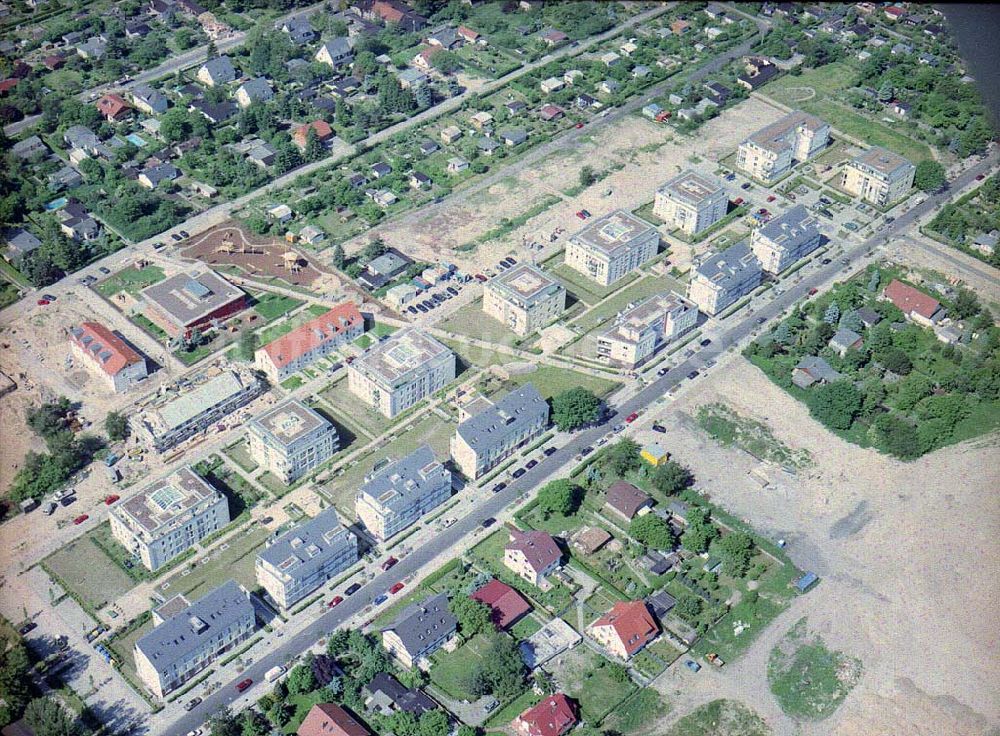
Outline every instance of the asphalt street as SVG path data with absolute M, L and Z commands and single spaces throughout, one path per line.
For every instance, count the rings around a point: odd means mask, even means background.
M 474 534 L 486 519 L 497 516 L 520 496 L 541 485 L 574 460 L 581 450 L 596 443 L 599 438 L 608 432 L 610 422 L 579 431 L 569 443 L 517 480 L 510 481 L 506 489 L 490 497 L 449 528 L 441 531 L 431 543 L 414 550 L 388 571 L 377 575 L 356 593 L 322 615 L 297 634 L 291 635 L 269 654 L 252 664 L 239 676 L 261 683 L 265 672 L 275 666 L 284 664 L 360 612 L 377 596 L 396 583 L 401 582 L 469 535 Z M 608 408 L 615 411 L 615 420 L 650 406 L 672 388 L 687 379 L 687 375 L 746 338 L 757 328 L 759 320 L 771 321 L 807 294 L 810 289 L 822 285 L 843 269 L 844 264 L 838 259 L 813 271 L 794 286 L 788 286 L 782 294 L 739 321 L 723 327 L 710 345 L 676 366 L 631 397 L 617 404 L 610 402 Z M 952 191 L 960 189 L 972 182 L 978 174 L 987 174 L 997 161 L 996 152 L 955 178 L 946 192 L 935 195 L 901 215 L 882 231 L 854 247 L 845 247 L 843 257 L 852 261 L 898 233 L 903 233 L 919 219 L 950 198 Z M 228 683 L 209 696 L 196 708 L 171 724 L 171 733 L 183 733 L 196 728 L 217 711 L 250 698 L 237 692 L 233 683 Z

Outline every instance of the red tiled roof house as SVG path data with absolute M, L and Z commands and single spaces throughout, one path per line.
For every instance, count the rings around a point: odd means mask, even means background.
M 560 566 L 562 552 L 552 536 L 542 531 L 522 531 L 508 524 L 510 539 L 505 548 L 504 565 L 530 583 L 544 590 L 551 585 L 544 579 Z
M 490 607 L 494 624 L 498 630 L 506 630 L 531 611 L 531 606 L 517 591 L 499 580 L 494 579 L 472 594 L 470 598 Z
M 593 622 L 587 629 L 587 633 L 611 654 L 622 660 L 628 660 L 660 635 L 659 626 L 649 611 L 645 602 L 641 600 L 633 601 L 617 602 L 610 611 Z
M 372 736 L 372 732 L 355 717 L 339 705 L 332 703 L 321 703 L 313 706 L 297 730 L 297 736 Z
M 564 693 L 557 693 L 547 697 L 537 704 L 521 713 L 512 723 L 513 730 L 520 736 L 562 736 L 572 730 L 578 723 L 577 707 Z
M 945 317 L 946 313 L 937 300 L 911 286 L 895 279 L 886 288 L 883 293 L 883 298 L 891 302 L 904 313 L 907 318 L 919 324 L 932 327 Z
M 306 146 L 310 130 L 315 131 L 316 137 L 319 142 L 324 143 L 333 138 L 334 133 L 330 125 L 326 122 L 322 120 L 317 120 L 297 127 L 294 131 L 292 137 L 295 145 L 304 150 Z
M 272 382 L 279 383 L 316 360 L 329 354 L 339 347 L 360 337 L 364 331 L 364 319 L 354 302 L 345 302 L 258 349 L 255 354 L 255 366 L 266 374 Z
M 110 122 L 116 122 L 124 119 L 131 114 L 132 109 L 124 99 L 117 95 L 113 94 L 103 96 L 94 104 L 103 117 Z
M 147 361 L 143 356 L 103 325 L 95 322 L 84 322 L 69 330 L 71 349 L 74 356 L 108 384 L 110 389 L 117 393 L 127 391 L 132 385 L 148 377 Z

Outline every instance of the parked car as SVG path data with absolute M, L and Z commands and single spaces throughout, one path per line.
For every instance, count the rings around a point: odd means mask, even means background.
M 547 457 L 548 457 L 554 454 L 558 451 L 558 448 L 554 447 L 547 447 L 543 452 L 543 454 Z
M 411 306 L 407 307 L 406 311 L 411 314 L 417 314 L 418 312 L 414 305 L 409 305 Z
M 388 600 L 388 594 L 379 594 L 373 601 L 373 605 L 378 606 L 384 603 Z
M 637 412 L 633 412 L 627 416 L 624 421 L 627 425 L 635 421 L 639 416 Z
M 362 587 L 360 583 L 355 583 L 350 586 L 344 591 L 345 596 L 351 596 L 357 592 Z
M 818 292 L 818 288 L 814 287 L 813 287 L 809 289 L 808 294 L 809 296 L 813 296 L 817 294 Z
M 445 290 L 453 296 L 457 296 L 460 292 L 454 287 L 450 286 Z
M 707 338 L 700 341 L 700 346 L 702 347 L 706 347 L 711 344 L 712 340 L 709 338 Z
M 51 302 L 57 301 L 57 297 L 55 295 L 47 294 L 43 294 L 42 298 L 47 300 Z
M 253 680 L 251 678 L 247 678 L 237 683 L 236 688 L 237 691 L 242 693 L 246 690 L 253 684 Z
M 509 256 L 506 260 L 508 261 L 510 265 L 514 265 L 518 262 L 517 261 L 513 256 Z
M 111 272 L 109 268 L 103 267 L 99 267 L 99 272 L 105 275 L 110 275 Z
M 694 661 L 689 659 L 685 661 L 684 665 L 691 671 L 696 673 L 700 671 L 701 665 Z
M 985 178 L 985 174 L 978 174 L 975 178 L 976 181 L 981 181 Z
M 445 297 L 443 297 L 440 293 L 436 293 L 432 295 L 432 297 L 433 301 L 439 304 L 443 303 L 445 301 Z
M 589 446 L 584 448 L 581 450 L 581 455 L 586 456 L 593 452 L 594 451 L 594 447 L 593 446 Z
M 74 519 L 73 522 L 74 525 L 79 525 L 83 523 L 89 519 L 89 514 L 82 514 Z
M 531 469 L 538 465 L 538 460 L 536 459 L 532 459 L 527 463 L 525 467 L 530 470 Z
M 170 237 L 176 242 L 183 240 L 183 239 L 180 235 L 176 233 L 172 233 Z
M 582 122 L 578 122 L 575 126 L 576 129 L 581 129 L 584 127 L 584 123 Z
M 692 370 L 687 376 L 687 378 L 692 380 L 699 376 L 700 375 L 699 371 L 696 370 Z
M 493 517 L 489 517 L 485 519 L 481 523 L 482 528 L 488 528 L 496 523 L 497 520 Z
M 405 587 L 403 582 L 398 582 L 389 588 L 389 594 L 395 594 L 402 590 Z
M 652 430 L 659 433 L 666 433 L 666 427 L 660 424 L 653 424 L 652 426 Z
M 180 230 L 179 233 L 180 234 L 182 238 L 186 238 L 190 237 L 189 233 L 188 232 L 184 230 Z
M 478 281 L 482 283 L 482 282 L 486 282 L 487 280 L 486 276 L 482 274 L 475 274 L 474 278 Z
M 828 258 L 824 258 L 820 261 L 822 265 L 827 265 L 831 263 L 833 259 Z
M 119 500 L 120 496 L 115 494 L 111 494 L 105 498 L 104 503 L 109 506 L 113 504 Z
M 29 621 L 23 625 L 18 629 L 18 633 L 23 636 L 37 628 L 37 623 Z
M 746 190 L 747 190 L 751 189 L 752 185 L 751 183 L 747 182 L 745 182 L 745 183 L 741 185 L 741 189 Z
M 186 711 L 190 711 L 199 705 L 203 700 L 199 697 L 195 697 L 188 701 L 184 706 Z
M 327 607 L 331 608 L 335 607 L 344 601 L 344 597 L 339 595 L 334 597 L 328 602 Z
M 766 200 L 769 203 L 773 202 L 777 199 L 775 195 L 769 195 Z
M 522 477 L 527 471 L 523 468 L 518 468 L 512 473 L 512 477 L 516 479 Z
M 40 306 L 45 306 L 50 304 L 50 301 L 49 301 L 45 299 L 38 299 L 36 303 Z
M 742 197 L 738 197 L 733 200 L 734 205 L 735 205 L 739 206 L 744 204 L 744 200 Z
M 425 313 L 428 311 L 426 307 L 422 304 L 419 304 L 415 305 L 416 309 L 421 313 Z
M 507 487 L 507 482 L 500 482 L 493 487 L 492 490 L 493 493 L 498 493 L 503 490 Z
M 766 319 L 765 317 L 758 317 L 756 321 L 756 324 L 760 325 L 765 323 Z
M 382 563 L 381 568 L 384 572 L 388 570 L 398 563 L 398 559 L 393 556 L 391 556 Z

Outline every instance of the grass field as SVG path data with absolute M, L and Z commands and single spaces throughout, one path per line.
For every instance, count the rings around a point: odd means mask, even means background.
M 95 285 L 95 289 L 104 296 L 109 298 L 122 291 L 134 295 L 143 289 L 164 279 L 165 275 L 161 267 L 154 265 L 150 265 L 140 269 L 129 267 L 124 269 Z
M 244 438 L 237 443 L 224 450 L 225 454 L 246 472 L 251 473 L 257 469 L 258 465 L 250 455 L 249 450 L 248 441 Z
M 313 305 L 308 308 L 300 311 L 291 317 L 275 324 L 270 324 L 259 331 L 258 336 L 260 345 L 265 345 L 279 338 L 308 321 L 324 313 L 328 310 L 319 305 Z M 279 302 L 272 302 L 265 307 L 265 311 L 269 313 L 276 313 L 277 317 L 291 310 L 279 311 Z M 291 302 L 296 301 L 287 297 L 280 297 Z M 314 307 L 319 307 L 319 315 Z M 270 317 L 269 320 L 273 320 L 275 317 Z
M 283 315 L 288 313 L 300 306 L 304 302 L 287 296 L 266 292 L 259 295 L 256 299 L 253 309 L 268 322 L 272 321 Z
M 784 712 L 792 718 L 814 720 L 821 720 L 831 715 L 837 709 L 860 678 L 862 667 L 860 660 L 826 648 L 820 636 L 809 634 L 804 617 L 796 623 L 770 653 L 767 672 L 770 689 Z
M 476 696 L 467 690 L 467 680 L 469 673 L 473 671 L 482 660 L 481 652 L 488 644 L 486 638 L 481 634 L 474 637 L 453 652 L 446 652 L 441 650 L 432 657 L 434 664 L 430 672 L 431 681 L 451 697 L 461 700 L 475 700 Z
M 665 732 L 663 736 L 769 736 L 772 732 L 763 719 L 747 706 L 738 701 L 720 699 L 709 702 L 686 715 Z
M 230 579 L 234 579 L 250 591 L 256 587 L 255 572 L 255 557 L 258 550 L 264 543 L 269 535 L 268 529 L 257 526 L 242 534 L 236 535 L 209 555 L 198 561 L 192 570 L 189 565 L 160 585 L 159 589 L 169 597 L 178 593 L 191 597 L 198 598 Z
M 668 276 L 647 276 L 632 284 L 623 292 L 607 300 L 575 320 L 572 324 L 584 331 L 590 331 L 599 326 L 626 308 L 631 303 L 636 303 L 648 297 L 673 291 L 683 295 L 686 291 L 685 286 L 675 279 Z
M 359 401 L 357 397 L 349 391 L 346 375 L 328 386 L 319 394 L 339 416 L 342 412 L 348 415 L 347 424 L 351 425 L 359 436 L 377 436 L 389 429 L 393 422 L 380 413 Z
M 603 396 L 614 390 L 620 384 L 613 380 L 580 373 L 569 369 L 546 365 L 540 366 L 534 372 L 514 376 L 506 383 L 516 387 L 531 382 L 542 396 L 547 399 L 571 388 L 580 387 L 590 390 L 597 396 Z
M 589 279 L 579 272 L 560 261 L 560 263 L 548 269 L 563 282 L 568 291 L 572 292 L 577 298 L 589 304 L 593 304 L 603 299 L 636 280 L 639 275 L 635 272 L 631 273 L 607 287 L 602 286 L 596 282 Z
M 482 299 L 478 299 L 473 302 L 460 308 L 446 319 L 436 325 L 440 329 L 493 343 L 497 343 L 513 347 L 517 336 L 498 321 L 485 314 L 482 307 Z
M 153 629 L 153 623 L 151 618 L 144 623 L 128 633 L 114 639 L 109 647 L 114 654 L 122 669 L 131 682 L 141 682 L 135 669 L 134 644 Z
M 715 403 L 699 407 L 697 418 L 699 426 L 721 445 L 726 447 L 734 445 L 757 458 L 785 466 L 804 468 L 812 464 L 811 454 L 806 450 L 794 450 L 786 446 L 776 438 L 767 426 L 748 417 L 742 416 L 725 404 Z
M 878 121 L 857 113 L 838 100 L 838 94 L 852 85 L 855 72 L 855 63 L 842 61 L 814 69 L 807 69 L 799 76 L 786 75 L 766 85 L 763 92 L 782 104 L 814 114 L 822 118 L 837 130 L 875 146 L 881 146 L 897 152 L 915 163 L 932 157 L 930 147 Z
M 611 674 L 611 663 L 603 657 L 587 647 L 581 645 L 565 653 L 554 661 L 558 664 L 548 663 L 545 669 L 550 669 L 565 692 L 579 701 L 583 715 L 589 722 L 598 723 L 637 688 L 631 680 L 619 683 Z
M 608 717 L 606 723 L 612 726 L 617 733 L 628 734 L 640 732 L 652 721 L 668 712 L 669 708 L 663 701 L 659 693 L 654 688 L 643 688 L 618 707 Z
M 45 565 L 59 578 L 61 583 L 93 610 L 97 610 L 128 592 L 134 585 L 133 580 L 88 537 L 84 536 L 71 542 L 45 559 Z

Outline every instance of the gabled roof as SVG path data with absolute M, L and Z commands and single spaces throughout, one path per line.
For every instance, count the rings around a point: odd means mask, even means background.
M 629 519 L 633 518 L 640 509 L 651 502 L 651 497 L 632 484 L 619 480 L 609 487 L 607 493 L 606 504 L 624 516 Z
M 446 593 L 441 593 L 407 607 L 388 630 L 392 630 L 409 653 L 422 652 L 427 644 L 457 630 L 457 619 L 448 608 L 448 597 Z
M 343 332 L 363 323 L 363 317 L 354 302 L 346 302 L 331 309 L 324 314 L 303 324 L 294 330 L 269 343 L 262 348 L 277 368 L 281 368 L 326 342 L 335 338 Z
M 120 96 L 113 94 L 109 94 L 99 99 L 96 104 L 97 109 L 106 117 L 111 118 L 116 118 L 131 108 Z
M 313 706 L 296 732 L 297 736 L 371 736 L 372 732 L 354 716 L 342 707 L 334 703 L 320 703 Z
M 898 280 L 894 279 L 884 291 L 884 296 L 890 300 L 897 307 L 906 314 L 915 313 L 927 319 L 931 319 L 940 308 L 940 303 L 932 297 Z
M 577 709 L 574 703 L 563 693 L 557 693 L 547 697 L 537 704 L 521 713 L 517 720 L 524 725 L 527 736 L 561 736 L 569 732 L 578 722 Z
M 628 655 L 632 656 L 659 635 L 659 627 L 649 611 L 645 602 L 641 600 L 616 602 L 610 611 L 595 621 L 591 627 L 612 627 Z
M 490 607 L 494 625 L 499 629 L 504 630 L 531 611 L 531 606 L 517 591 L 499 580 L 494 579 L 473 593 L 471 598 Z
M 226 82 L 233 81 L 236 77 L 235 70 L 228 56 L 219 56 L 209 60 L 200 68 L 208 72 L 214 82 Z
M 529 565 L 537 574 L 561 559 L 562 553 L 554 538 L 546 532 L 536 530 L 522 531 L 511 525 L 507 525 L 511 539 L 505 547 L 505 551 L 521 551 Z

